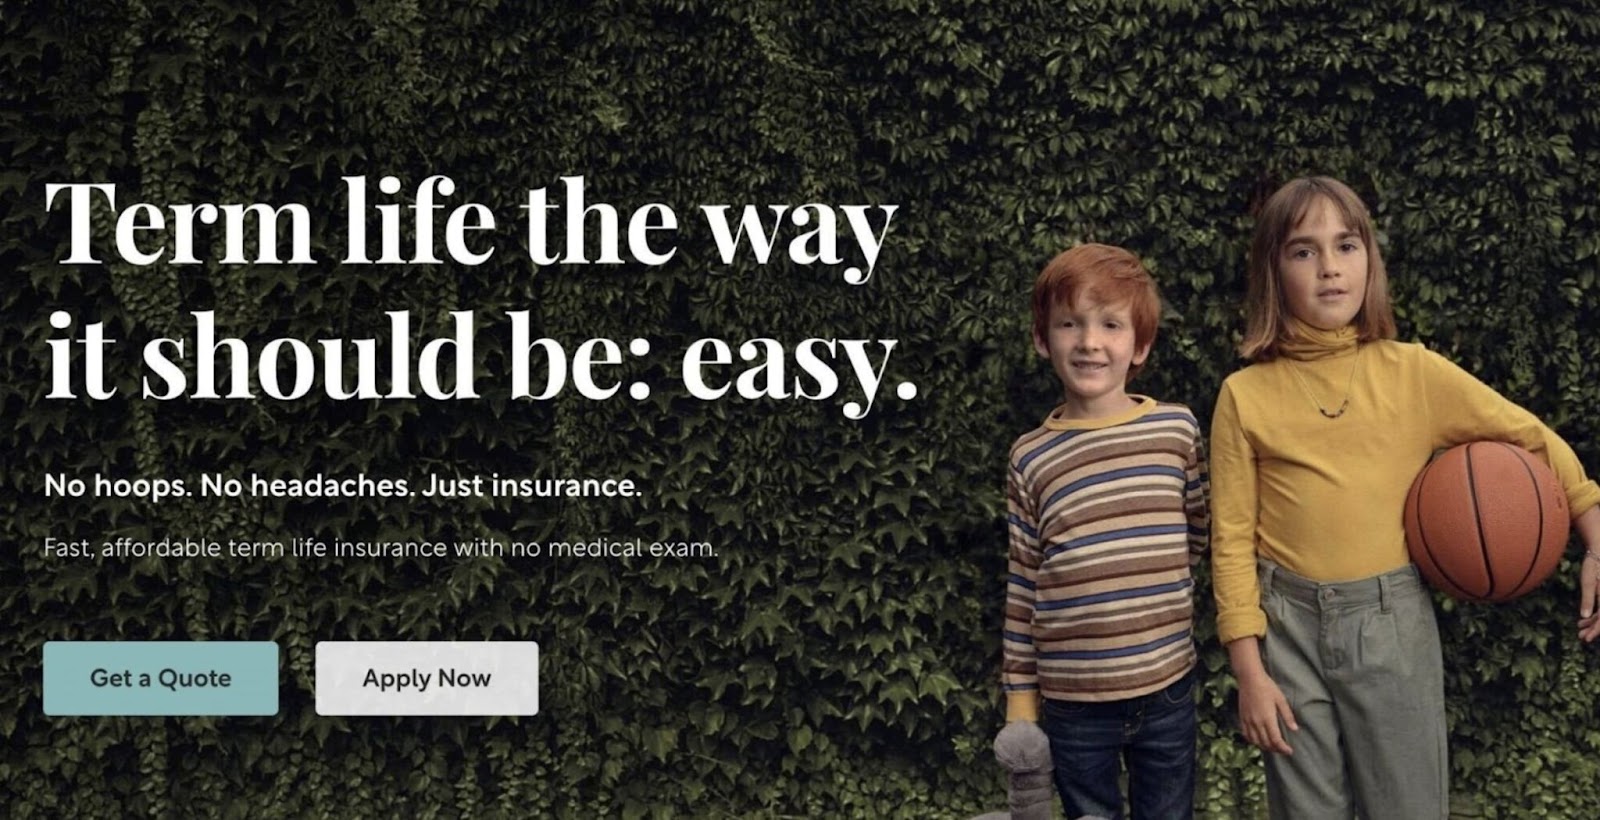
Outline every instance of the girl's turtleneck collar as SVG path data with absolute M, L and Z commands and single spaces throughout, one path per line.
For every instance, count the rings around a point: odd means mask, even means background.
M 1288 317 L 1289 336 L 1278 345 L 1279 350 L 1284 357 L 1306 361 L 1335 357 L 1356 351 L 1358 341 L 1358 332 L 1352 324 L 1332 330 L 1325 330 L 1310 325 L 1294 317 Z

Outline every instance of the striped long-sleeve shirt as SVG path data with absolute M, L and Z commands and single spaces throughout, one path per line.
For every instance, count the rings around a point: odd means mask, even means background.
M 1037 717 L 1038 696 L 1069 701 L 1105 701 L 1127 699 L 1161 690 L 1194 666 L 1192 566 L 1207 548 L 1209 519 L 1205 454 L 1197 420 L 1187 407 L 1136 396 L 1137 405 L 1124 413 L 1100 419 L 1066 420 L 1053 413 L 1042 426 L 1020 437 L 1011 449 L 1008 482 L 1009 568 L 1003 642 L 1003 681 L 1010 719 Z

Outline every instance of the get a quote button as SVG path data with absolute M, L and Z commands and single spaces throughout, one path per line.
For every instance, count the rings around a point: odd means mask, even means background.
M 316 644 L 315 690 L 316 710 L 319 715 L 384 716 L 502 716 L 538 714 L 538 645 L 534 642 L 491 641 L 483 642 L 324 641 Z
M 279 677 L 279 652 L 275 642 L 189 641 L 47 641 L 43 648 L 44 713 L 51 716 L 218 716 L 275 715 L 278 711 Z

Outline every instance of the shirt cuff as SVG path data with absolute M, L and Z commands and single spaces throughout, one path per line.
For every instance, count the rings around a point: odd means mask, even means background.
M 1241 638 L 1249 637 L 1264 638 L 1266 633 L 1267 619 L 1264 610 L 1259 607 L 1253 607 L 1218 614 L 1218 641 L 1225 645 Z
M 1600 485 L 1593 480 L 1582 483 L 1568 494 L 1570 514 L 1575 518 L 1600 503 Z
M 1036 690 L 1009 692 L 1006 697 L 1006 722 L 1021 720 L 1037 722 L 1039 718 L 1039 696 Z

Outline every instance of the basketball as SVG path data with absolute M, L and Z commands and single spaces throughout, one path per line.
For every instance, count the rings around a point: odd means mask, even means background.
M 1409 554 L 1430 584 L 1456 599 L 1477 602 L 1511 601 L 1533 590 L 1553 572 L 1566 546 L 1571 520 L 1565 493 L 1555 474 L 1542 460 L 1522 448 L 1504 442 L 1478 441 L 1453 447 L 1434 458 L 1415 478 L 1404 505 L 1404 526 Z

